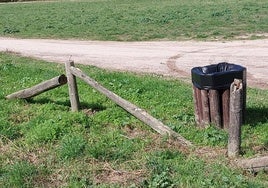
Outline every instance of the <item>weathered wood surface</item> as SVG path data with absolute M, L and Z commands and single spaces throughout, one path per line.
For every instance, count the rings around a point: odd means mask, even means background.
M 202 108 L 201 112 L 202 110 L 202 115 L 201 126 L 204 127 L 206 127 L 204 126 L 210 124 L 210 113 L 209 106 L 208 91 L 206 90 L 201 90 L 201 98 Z
M 246 170 L 253 172 L 253 173 L 261 171 L 265 171 L 268 172 L 268 156 L 262 156 L 260 157 L 253 158 L 251 159 L 247 159 L 237 160 L 237 162 L 236 162 L 238 166 Z
M 241 138 L 242 115 L 243 115 L 243 87 L 242 80 L 235 79 L 233 83 L 231 84 L 230 89 L 230 113 L 229 117 L 230 119 L 228 132 L 229 130 L 228 147 L 228 157 L 236 157 L 238 156 L 240 152 Z
M 70 68 L 75 65 L 73 61 L 69 61 L 65 63 L 66 74 L 68 82 L 68 86 L 69 94 L 71 105 L 71 110 L 73 111 L 77 111 L 79 110 L 79 106 L 80 102 L 79 101 L 79 97 L 78 92 L 76 79 L 74 75 L 70 72 Z
M 117 104 L 137 118 L 146 124 L 162 135 L 167 135 L 178 141 L 183 145 L 188 147 L 192 145 L 192 143 L 171 129 L 155 118 L 153 117 L 144 110 L 140 108 L 126 100 L 117 95 L 104 87 L 77 68 L 73 67 L 70 67 L 70 72 L 74 75 L 80 78 L 95 89 L 106 96 L 112 100 Z
M 246 68 L 243 72 L 243 81 L 242 79 L 243 85 L 243 109 L 242 120 L 244 124 L 245 122 L 245 115 L 246 111 L 247 95 L 247 70 Z
M 28 99 L 40 94 L 44 92 L 55 88 L 65 84 L 67 83 L 67 79 L 65 75 L 62 75 L 55 77 L 51 79 L 40 83 L 30 88 L 24 89 L 6 96 L 6 99 L 11 99 L 15 98 Z
M 230 91 L 231 90 L 227 89 L 223 91 L 222 94 L 221 98 L 222 102 L 222 116 L 223 128 L 226 130 L 228 130 L 229 126 L 229 112 L 230 96 Z
M 195 120 L 198 125 L 202 124 L 201 123 L 202 116 L 201 105 L 201 91 L 193 85 L 193 94 L 194 104 L 195 116 Z
M 220 99 L 219 92 L 216 90 L 209 90 L 209 103 L 210 111 L 211 123 L 215 125 L 216 127 L 221 128 L 222 128 L 221 125 L 221 120 L 220 103 Z

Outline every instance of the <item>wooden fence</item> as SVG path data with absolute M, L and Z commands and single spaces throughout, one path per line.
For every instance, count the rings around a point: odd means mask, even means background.
M 65 66 L 69 89 L 69 94 L 71 103 L 71 107 L 72 111 L 77 111 L 79 108 L 79 98 L 77 88 L 76 77 L 80 78 L 81 79 L 89 85 L 107 97 L 112 100 L 118 105 L 131 114 L 143 122 L 162 135 L 167 135 L 176 140 L 180 142 L 182 145 L 187 146 L 192 146 L 192 143 L 184 138 L 180 135 L 167 126 L 165 125 L 160 121 L 153 117 L 144 110 L 140 108 L 133 104 L 107 89 L 97 82 L 88 76 L 79 69 L 74 66 L 74 62 L 70 61 L 71 62 L 66 62 Z
M 149 114 L 144 110 L 124 99 L 107 89 L 84 73 L 79 69 L 75 67 L 73 61 L 65 62 L 66 75 L 61 75 L 36 85 L 30 88 L 19 91 L 6 96 L 7 99 L 12 99 L 17 98 L 28 99 L 44 92 L 50 90 L 68 83 L 69 92 L 69 96 L 71 104 L 71 111 L 78 111 L 80 104 L 76 80 L 76 77 L 80 78 L 89 85 L 113 101 L 128 112 L 143 122 L 162 135 L 167 135 L 179 142 L 182 146 L 189 147 L 194 145 L 192 143 Z M 243 119 L 242 119 L 245 107 L 245 98 L 246 94 L 243 82 L 242 80 L 234 80 L 230 88 L 225 95 L 228 95 L 228 127 L 229 135 L 227 153 L 229 157 L 237 157 L 239 156 L 241 141 L 241 127 Z M 268 157 L 266 156 L 250 159 L 237 160 L 237 165 L 247 170 L 250 170 L 256 172 L 262 170 L 268 170 Z M 202 105 L 208 108 L 209 104 L 206 100 L 209 92 L 199 91 L 194 88 L 194 93 L 195 105 Z M 218 122 L 220 121 L 217 115 L 212 115 L 209 109 L 208 113 L 205 109 L 203 112 L 198 110 L 197 113 L 203 113 L 198 115 L 197 118 L 202 117 L 202 121 L 206 121 L 205 115 L 210 112 L 209 116 L 215 119 L 212 121 Z M 213 102 L 213 98 L 218 98 L 217 92 L 209 91 L 210 96 L 209 100 Z M 213 108 L 213 103 L 209 105 L 211 109 L 218 109 L 215 104 Z

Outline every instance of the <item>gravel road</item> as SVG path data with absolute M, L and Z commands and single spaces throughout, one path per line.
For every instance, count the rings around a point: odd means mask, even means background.
M 151 73 L 189 79 L 191 67 L 202 66 L 222 62 L 226 62 L 238 64 L 246 67 L 248 71 L 248 86 L 255 87 L 264 89 L 268 89 L 268 39 L 256 40 L 247 40 L 218 42 L 208 42 L 186 41 L 177 42 L 169 41 L 141 42 L 117 42 L 95 41 L 63 40 L 31 39 L 0 38 L 0 51 L 10 51 L 18 53 L 24 56 L 28 56 L 48 61 L 62 63 L 68 61 L 69 59 L 73 60 L 77 63 L 96 66 L 102 68 L 114 70 L 147 73 Z

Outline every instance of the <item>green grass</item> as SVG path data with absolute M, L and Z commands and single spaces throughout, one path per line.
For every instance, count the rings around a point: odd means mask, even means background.
M 261 173 L 254 175 L 231 167 L 224 154 L 220 153 L 212 158 L 189 151 L 185 152 L 180 146 L 168 139 L 159 135 L 119 107 L 113 102 L 97 92 L 82 81 L 78 80 L 78 88 L 83 110 L 74 113 L 70 111 L 70 104 L 68 96 L 68 89 L 66 85 L 35 97 L 29 101 L 21 100 L 4 100 L 5 95 L 33 85 L 58 75 L 64 73 L 64 66 L 17 56 L 13 54 L 0 53 L 0 153 L 0 187 L 126 187 L 268 187 L 267 174 Z M 212 127 L 201 129 L 196 128 L 194 121 L 191 85 L 175 79 L 157 77 L 159 76 L 111 72 L 88 66 L 79 66 L 82 70 L 102 84 L 124 98 L 147 110 L 151 114 L 194 143 L 195 145 L 217 151 L 226 148 L 227 138 L 226 132 Z M 267 154 L 268 96 L 268 91 L 248 88 L 248 110 L 246 120 L 246 124 L 243 128 L 242 143 L 243 157 L 251 156 L 257 154 Z
M 260 0 L 256 1 L 248 0 L 239 1 L 235 0 L 218 1 L 198 0 L 134 0 L 93 0 L 89 1 L 71 1 L 49 2 L 39 2 L 22 4 L 18 3 L 0 4 L 0 36 L 12 37 L 35 38 L 73 38 L 97 40 L 139 41 L 144 40 L 174 40 L 197 39 L 204 40 L 227 39 L 232 39 L 241 36 L 250 35 L 254 38 L 258 38 L 259 34 L 267 34 L 268 28 L 268 5 L 266 0 Z

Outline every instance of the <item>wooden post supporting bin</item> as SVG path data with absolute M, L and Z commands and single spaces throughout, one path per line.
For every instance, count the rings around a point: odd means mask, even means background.
M 207 125 L 212 124 L 219 128 L 224 128 L 228 129 L 229 121 L 229 89 L 223 90 L 202 90 L 194 86 L 193 87 L 195 112 L 195 116 L 196 122 L 199 127 L 204 127 Z
M 219 128 L 227 130 L 229 129 L 230 121 L 230 102 L 230 87 L 234 79 L 238 79 L 242 80 L 243 88 L 242 99 L 243 97 L 242 106 L 242 117 L 244 121 L 244 116 L 246 104 L 246 68 L 242 67 L 238 65 L 226 63 L 223 63 L 215 64 L 202 67 L 195 67 L 191 70 L 192 76 L 194 101 L 195 117 L 196 122 L 198 126 L 202 128 L 207 125 L 212 124 Z
M 221 106 L 219 102 L 220 100 L 220 95 L 219 91 L 215 90 L 210 90 L 209 93 L 209 103 L 210 111 L 211 123 L 218 127 L 219 128 L 221 128 L 222 117 L 221 116 Z
M 229 129 L 230 119 L 230 88 L 226 89 L 216 90 L 212 89 L 210 90 L 206 90 L 200 89 L 194 86 L 193 87 L 194 102 L 195 118 L 196 122 L 198 126 L 202 128 L 206 126 L 207 125 L 212 124 L 219 128 L 223 128 L 227 130 Z M 243 100 L 242 104 L 243 106 L 242 113 L 242 117 L 243 117 L 245 109 L 245 92 L 246 94 L 245 87 L 244 88 L 245 83 L 243 83 Z

